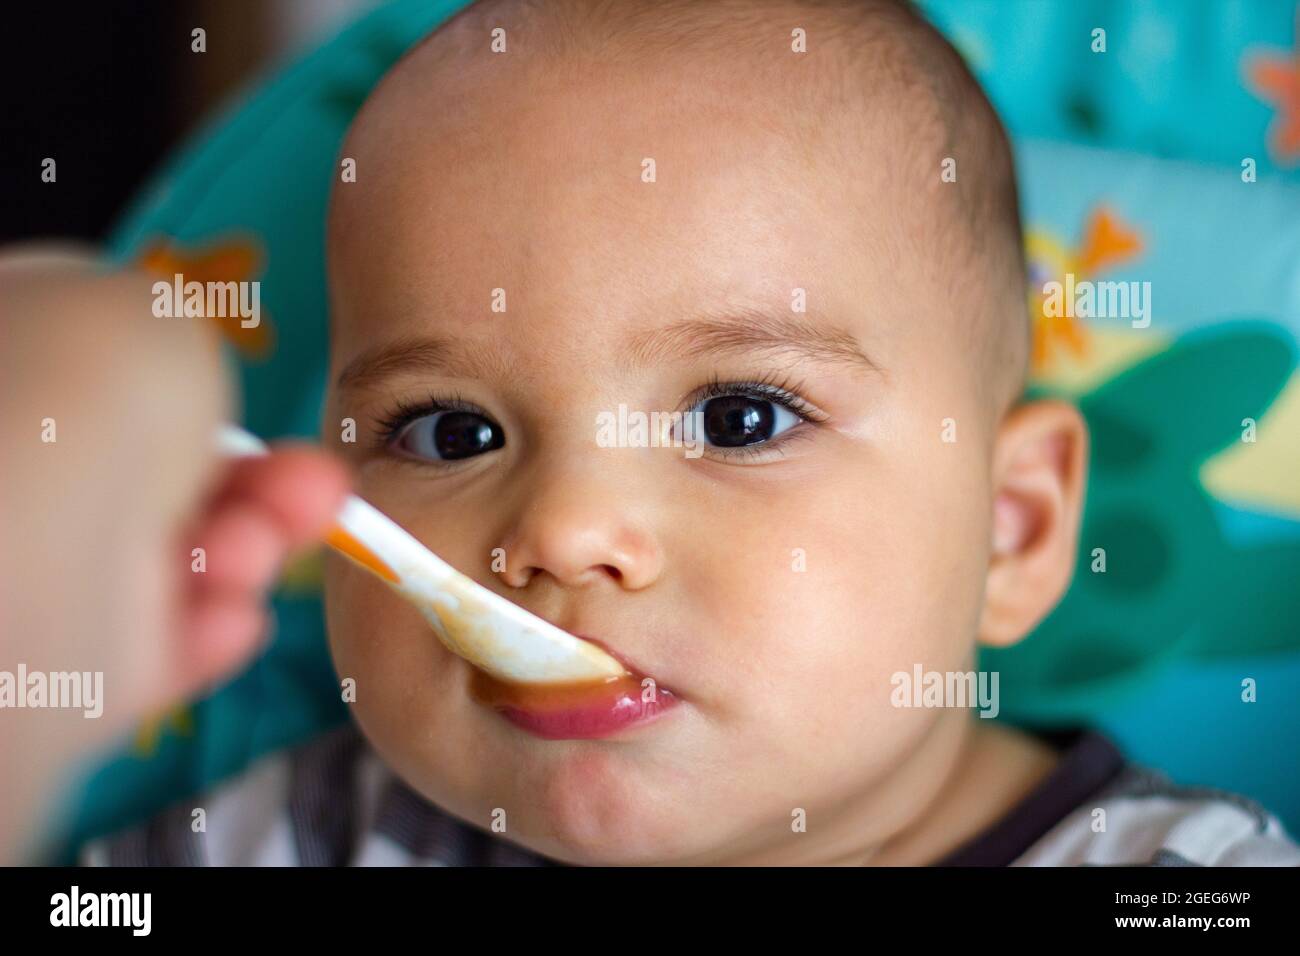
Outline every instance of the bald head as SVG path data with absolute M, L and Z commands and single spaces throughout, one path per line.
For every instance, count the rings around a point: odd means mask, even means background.
M 933 257 L 935 278 L 955 305 L 948 316 L 917 316 L 916 321 L 949 322 L 975 368 L 994 420 L 1023 388 L 1029 349 L 1026 280 L 1014 169 L 1006 134 L 982 90 L 952 46 L 904 0 L 482 0 L 466 8 L 410 51 L 380 84 L 355 123 L 348 142 L 413 122 L 411 115 L 381 117 L 386 103 L 417 90 L 439 89 L 442 121 L 505 122 L 527 109 L 532 79 L 575 77 L 584 82 L 603 68 L 667 76 L 669 82 L 704 90 L 743 69 L 758 78 L 758 86 L 795 104 L 781 112 L 782 138 L 809 157 L 838 165 L 847 176 L 870 174 L 908 222 L 902 229 L 915 237 L 914 252 Z M 500 61 L 490 53 L 490 38 L 500 27 L 514 68 L 520 71 L 510 103 L 473 96 Z M 888 142 L 888 162 L 874 163 L 879 142 Z M 803 42 L 806 53 L 792 55 L 795 42 Z M 880 210 L 862 210 L 864 219 Z

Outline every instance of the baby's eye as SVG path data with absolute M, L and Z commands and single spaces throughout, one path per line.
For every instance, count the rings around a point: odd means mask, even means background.
M 758 444 L 769 440 L 802 422 L 802 417 L 778 402 L 754 395 L 737 394 L 712 397 L 698 403 L 690 409 L 690 415 L 698 414 L 702 429 L 697 438 L 708 445 L 718 447 L 739 447 Z
M 420 458 L 439 460 L 461 460 L 503 447 L 504 435 L 499 426 L 481 414 L 459 410 L 442 410 L 412 419 L 398 430 L 392 440 L 394 446 L 409 455 Z

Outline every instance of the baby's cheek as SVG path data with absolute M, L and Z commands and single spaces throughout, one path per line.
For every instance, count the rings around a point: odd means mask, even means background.
M 710 686 L 720 701 L 720 719 L 791 729 L 819 710 L 828 694 L 855 710 L 864 706 L 864 689 L 887 678 L 880 646 L 898 644 L 890 582 L 881 580 L 875 564 L 886 559 L 863 535 L 816 510 L 794 512 L 787 506 L 757 529 L 736 528 L 712 538 L 714 546 L 695 555 L 708 565 L 682 574 L 694 587 L 690 602 L 701 614 L 700 630 L 708 654 L 726 685 Z
M 787 508 L 764 542 L 751 542 L 747 587 L 739 582 L 732 588 L 732 622 L 721 634 L 744 634 L 743 650 L 734 660 L 747 691 L 747 710 L 759 720 L 796 736 L 855 738 L 887 749 L 891 732 L 904 739 L 912 735 L 907 713 L 891 705 L 892 675 L 920 664 L 927 670 L 961 669 L 975 637 L 972 630 L 979 590 L 978 556 L 961 543 L 966 532 L 952 523 L 949 506 L 932 507 L 935 497 L 951 493 L 882 469 L 863 469 L 855 476 L 821 484 L 811 495 L 817 505 L 793 512 Z
M 742 781 L 754 813 L 781 816 L 797 806 L 820 811 L 896 770 L 923 740 L 938 712 L 900 709 L 892 706 L 890 678 L 897 660 L 915 657 L 915 651 L 900 652 L 896 635 L 871 616 L 867 603 L 844 598 L 836 577 L 825 573 L 818 584 L 809 570 L 806 587 L 829 599 L 800 605 L 777 600 L 758 609 L 770 626 L 753 629 L 746 652 L 736 657 L 732 680 L 738 706 L 718 723 L 731 778 Z
M 382 583 L 340 558 L 329 556 L 325 582 L 325 604 L 331 655 L 341 684 L 339 692 L 365 730 L 381 744 L 392 748 L 407 737 L 423 737 L 430 727 L 442 725 L 438 708 L 455 698 L 459 670 L 451 665 L 453 660 L 418 613 Z

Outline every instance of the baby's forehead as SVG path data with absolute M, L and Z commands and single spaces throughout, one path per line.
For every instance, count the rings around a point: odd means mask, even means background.
M 834 129 L 869 141 L 857 144 L 859 161 L 878 160 L 892 145 L 905 143 L 911 158 L 932 153 L 952 140 L 951 121 L 962 112 L 959 92 L 917 37 L 946 48 L 946 43 L 911 11 L 905 0 L 783 0 L 737 4 L 719 0 L 629 0 L 615 5 L 589 0 L 556 0 L 543 4 L 504 0 L 477 2 L 432 33 L 399 62 L 367 100 L 348 138 L 359 147 L 411 124 L 491 130 L 498 137 L 544 105 L 576 113 L 599 108 L 597 93 L 618 90 L 625 95 L 620 107 L 631 118 L 654 119 L 650 132 L 671 128 L 675 117 L 653 109 L 660 99 L 694 110 L 725 110 L 763 125 L 769 132 L 815 153 Z
M 784 27 L 768 31 L 781 56 L 758 56 L 752 35 L 746 41 L 747 59 L 728 59 L 725 70 L 708 61 L 708 50 L 725 41 L 712 35 L 707 45 L 683 44 L 648 60 L 644 50 L 633 59 L 528 43 L 528 27 L 516 28 L 508 54 L 497 57 L 486 43 L 470 44 L 465 23 L 453 24 L 411 53 L 381 84 L 350 131 L 342 153 L 358 160 L 358 183 L 335 183 L 330 243 L 346 242 L 363 221 L 369 235 L 406 222 L 412 209 L 507 221 L 521 231 L 531 225 L 529 208 L 547 204 L 550 218 L 572 209 L 576 191 L 602 192 L 611 212 L 630 200 L 653 196 L 662 209 L 663 226 L 687 227 L 700 218 L 781 213 L 820 224 L 813 237 L 846 225 L 859 234 L 952 211 L 937 188 L 938 113 L 931 96 L 916 84 L 898 83 L 886 62 L 876 83 L 846 84 L 842 53 L 805 59 L 789 50 Z M 437 228 L 437 216 L 427 216 L 424 226 Z M 725 24 L 724 35 L 736 33 L 736 24 Z M 456 196 L 476 198 L 457 205 Z
M 915 26 L 892 12 L 867 27 L 863 48 L 831 39 L 830 22 L 795 3 L 795 22 L 805 23 L 806 53 L 795 53 L 788 23 L 765 18 L 743 34 L 744 57 L 709 59 L 734 39 L 737 24 L 699 13 L 718 5 L 704 0 L 688 26 L 658 25 L 658 44 L 628 48 L 629 23 L 612 46 L 574 19 L 566 28 L 514 16 L 515 5 L 478 5 L 407 56 L 371 96 L 348 136 L 342 154 L 358 158 L 357 182 L 335 185 L 329 230 L 334 321 L 383 321 L 373 293 L 398 288 L 414 304 L 413 287 L 438 286 L 439 304 L 448 315 L 473 314 L 489 290 L 517 287 L 524 276 L 548 295 L 573 299 L 572 314 L 626 317 L 639 308 L 660 309 L 666 317 L 756 300 L 769 308 L 804 289 L 830 314 L 853 310 L 853 296 L 869 295 L 876 314 L 901 313 L 932 295 L 957 257 L 971 257 L 966 195 L 988 195 L 980 177 L 1001 177 L 1004 163 L 979 161 L 996 137 L 974 137 L 951 122 L 959 84 L 931 76 L 917 64 Z M 959 154 L 964 177 L 955 191 L 942 183 L 940 165 L 945 148 Z M 506 30 L 506 52 L 494 53 L 489 38 L 498 15 Z M 612 11 L 641 9 L 636 3 L 611 6 Z M 998 233 L 980 248 L 996 248 Z

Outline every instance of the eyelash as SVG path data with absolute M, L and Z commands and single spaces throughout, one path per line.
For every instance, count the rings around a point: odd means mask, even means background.
M 779 373 L 769 373 L 755 379 L 743 380 L 723 380 L 715 375 L 703 386 L 691 393 L 682 403 L 683 411 L 711 398 L 736 395 L 742 395 L 768 400 L 781 405 L 790 411 L 813 423 L 823 423 L 828 416 L 800 396 L 805 384 L 802 380 L 794 382 Z
M 742 380 L 724 380 L 715 375 L 704 385 L 688 395 L 680 405 L 684 412 L 712 398 L 738 395 L 770 401 L 783 407 L 809 424 L 819 425 L 825 422 L 829 416 L 800 396 L 805 386 L 803 380 L 793 381 L 783 373 L 766 373 L 757 378 Z M 727 459 L 762 459 L 774 454 L 782 455 L 787 444 L 810 436 L 797 426 L 773 438 L 757 444 L 734 447 L 709 447 L 708 454 Z
M 419 401 L 396 400 L 390 410 L 382 415 L 376 422 L 376 433 L 377 443 L 381 446 L 385 446 L 395 439 L 406 426 L 419 418 L 439 412 L 463 412 L 482 415 L 489 418 L 481 408 L 463 399 L 460 394 L 455 392 L 440 396 L 431 392 L 426 399 Z
M 818 425 L 827 421 L 828 415 L 801 397 L 804 381 L 793 382 L 780 373 L 768 373 L 754 379 L 742 380 L 724 380 L 715 375 L 704 385 L 688 395 L 681 404 L 682 412 L 712 398 L 741 395 L 769 401 L 780 405 L 810 424 Z M 443 395 L 430 393 L 426 399 L 418 401 L 396 400 L 390 410 L 376 421 L 376 444 L 382 448 L 388 447 L 410 423 L 422 417 L 440 412 L 466 412 L 492 419 L 484 410 L 454 392 Z M 711 447 L 710 452 L 726 457 L 755 458 L 780 449 L 784 443 L 802 436 L 788 437 L 797 430 L 792 428 L 784 434 L 759 444 L 735 447 Z

